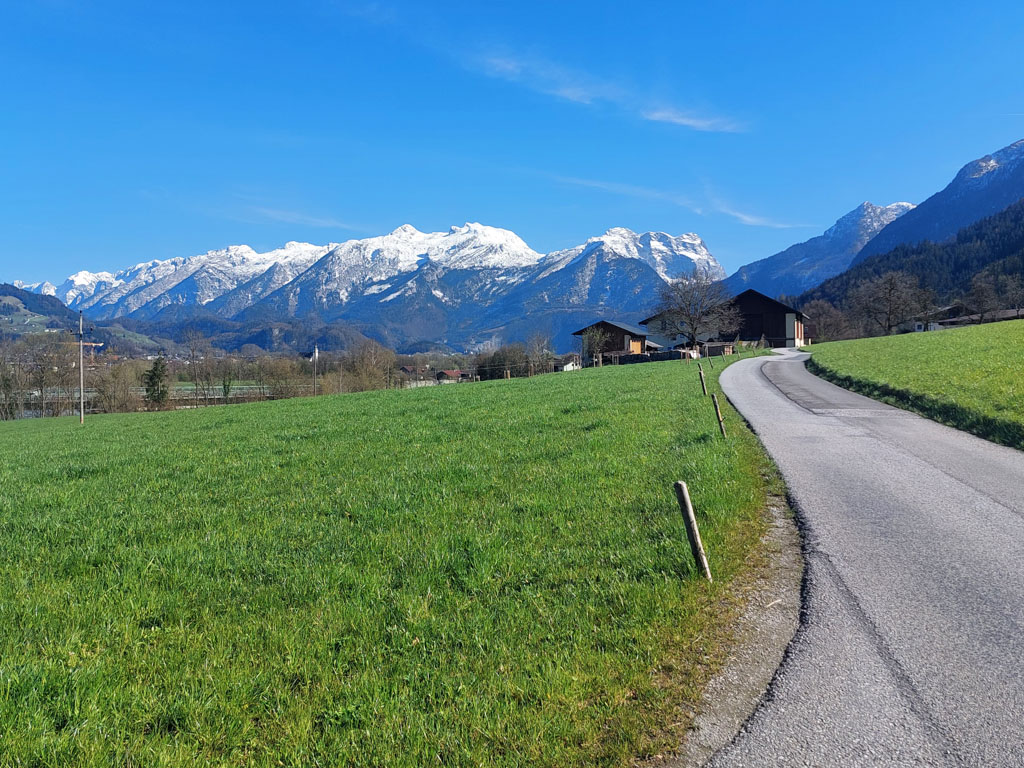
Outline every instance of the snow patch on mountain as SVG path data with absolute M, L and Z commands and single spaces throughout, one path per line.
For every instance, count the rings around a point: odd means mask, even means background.
M 1006 173 L 1011 172 L 1020 166 L 1024 160 L 1024 140 L 1021 140 L 991 154 L 978 159 L 967 164 L 959 171 L 953 182 L 965 182 L 975 180 L 983 180 L 983 183 L 987 183 L 992 179 L 984 178 L 996 173 Z

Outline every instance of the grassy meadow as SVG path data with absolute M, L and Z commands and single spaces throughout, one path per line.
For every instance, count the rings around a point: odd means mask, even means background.
M 72 418 L 0 423 L 0 765 L 52 766 L 625 765 L 679 740 L 704 681 L 722 659 L 744 579 L 757 567 L 766 496 L 775 476 L 755 439 L 726 404 L 731 439 L 721 441 L 709 399 L 701 398 L 696 365 L 674 362 L 614 367 L 516 380 L 157 413 L 93 417 L 82 430 Z M 671 485 L 678 478 L 689 482 L 716 582 L 709 586 L 695 572 Z M 716 388 L 721 362 L 708 378 Z
M 1024 319 L 954 329 L 813 345 L 809 369 L 838 384 L 1002 444 L 1024 449 Z

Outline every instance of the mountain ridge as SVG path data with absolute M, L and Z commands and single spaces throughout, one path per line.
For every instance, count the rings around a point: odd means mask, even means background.
M 898 202 L 882 207 L 865 201 L 839 219 L 822 234 L 801 243 L 797 243 L 773 255 L 741 267 L 724 282 L 733 294 L 752 288 L 772 297 L 798 294 L 843 271 L 849 267 L 862 247 L 887 225 L 914 208 L 912 203 Z
M 523 313 L 538 312 L 553 331 L 569 333 L 566 326 L 595 313 L 640 314 L 651 306 L 665 280 L 702 271 L 719 280 L 726 274 L 696 233 L 674 236 L 661 232 L 638 233 L 616 226 L 578 246 L 541 255 L 511 231 L 469 222 L 442 232 L 426 233 L 406 224 L 385 235 L 322 245 L 293 242 L 262 255 L 248 246 L 232 246 L 189 257 L 144 261 L 118 272 L 77 272 L 54 289 L 54 295 L 101 321 L 123 317 L 141 321 L 187 314 L 166 312 L 171 307 L 199 306 L 224 319 L 246 323 L 290 319 L 348 323 L 395 346 L 431 341 L 465 347 L 524 337 L 532 322 Z
M 946 187 L 931 196 L 910 212 L 889 224 L 870 240 L 851 262 L 852 266 L 874 256 L 886 253 L 901 245 L 914 246 L 925 241 L 942 242 L 954 237 L 964 227 L 1003 210 L 1024 197 L 1024 140 L 1020 140 L 992 153 L 965 164 Z

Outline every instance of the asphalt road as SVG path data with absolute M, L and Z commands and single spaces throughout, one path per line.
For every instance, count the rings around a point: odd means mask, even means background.
M 802 623 L 761 705 L 734 740 L 713 757 L 712 766 L 1024 766 L 1024 455 L 838 388 L 808 373 L 801 362 L 808 356 L 789 352 L 781 356 L 740 361 L 723 372 L 720 384 L 732 403 L 749 421 L 783 473 L 804 532 L 806 569 Z

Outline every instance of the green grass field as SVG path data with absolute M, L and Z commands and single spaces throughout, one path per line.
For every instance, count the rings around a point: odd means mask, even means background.
M 722 659 L 743 584 L 759 563 L 765 503 L 775 475 L 756 441 L 727 405 L 730 440 L 721 441 L 709 400 L 701 397 L 695 366 L 675 362 L 614 367 L 518 380 L 170 412 L 92 417 L 83 430 L 71 419 L 0 423 L 0 764 L 33 766 L 352 765 L 625 765 L 679 739 L 704 681 Z M 689 481 L 716 582 L 709 587 L 695 572 L 670 482 Z
M 816 373 L 841 385 L 1000 443 L 1024 449 L 1024 320 L 1014 320 L 957 329 L 813 345 L 809 367 Z

